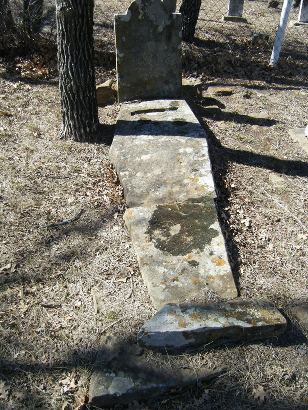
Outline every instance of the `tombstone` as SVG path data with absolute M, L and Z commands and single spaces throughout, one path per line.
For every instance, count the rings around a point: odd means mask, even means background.
M 301 0 L 299 13 L 298 22 L 300 24 L 308 24 L 308 0 Z
M 165 98 L 175 98 L 181 96 L 181 15 L 175 11 L 176 0 L 134 0 L 124 15 L 115 15 L 115 24 L 117 63 L 118 97 L 119 101 L 160 99 Z
M 246 19 L 242 17 L 244 4 L 244 0 L 229 0 L 228 9 L 228 15 L 224 17 L 224 21 L 244 22 L 248 21 Z

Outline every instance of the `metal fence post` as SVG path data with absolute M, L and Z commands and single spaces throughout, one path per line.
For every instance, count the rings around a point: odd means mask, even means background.
M 270 66 L 275 66 L 278 62 L 282 45 L 284 38 L 288 20 L 293 1 L 294 0 L 284 0 L 279 25 L 277 30 L 275 39 L 274 43 L 270 60 Z

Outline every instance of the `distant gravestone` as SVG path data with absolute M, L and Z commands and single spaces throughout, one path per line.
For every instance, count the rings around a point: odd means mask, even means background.
M 180 96 L 181 92 L 181 15 L 175 11 L 176 0 L 135 0 L 129 7 L 125 15 L 115 15 L 115 27 L 117 60 L 118 94 L 119 102 L 138 99 L 175 98 Z

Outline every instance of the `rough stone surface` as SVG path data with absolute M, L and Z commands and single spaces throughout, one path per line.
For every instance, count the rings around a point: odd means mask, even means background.
M 267 302 L 249 301 L 240 301 L 236 301 L 204 305 L 185 305 L 169 304 L 165 306 L 151 319 L 143 326 L 139 333 L 138 337 L 139 343 L 147 347 L 155 349 L 179 350 L 187 348 L 191 348 L 202 345 L 207 345 L 213 346 L 232 342 L 245 341 L 253 341 L 269 337 L 277 336 L 286 330 L 286 320 L 277 309 Z
M 181 93 L 181 57 L 180 53 L 181 41 L 181 14 L 173 13 L 175 1 L 170 0 L 135 0 L 129 7 L 125 15 L 115 15 L 116 50 L 117 57 L 118 91 L 119 102 L 137 99 L 170 98 L 179 97 Z
M 290 315 L 292 319 L 294 319 L 307 338 L 308 338 L 308 302 L 304 302 L 290 307 L 289 310 Z
M 207 92 L 208 94 L 218 96 L 229 96 L 233 94 L 234 93 L 234 89 L 233 88 L 225 87 L 214 86 L 210 86 L 209 88 L 208 86 Z
M 308 154 L 308 137 L 305 136 L 305 128 L 296 128 L 289 130 L 289 134 L 293 140 L 294 141 L 300 144 L 300 145 L 304 151 Z
M 214 201 L 216 196 L 205 134 L 203 129 L 185 101 L 179 100 L 159 100 L 123 105 L 117 125 L 115 135 L 110 152 L 110 156 L 124 188 L 124 193 L 128 207 L 124 217 L 135 248 L 141 272 L 155 306 L 159 307 L 166 303 L 191 301 L 196 298 L 204 300 L 205 295 L 210 289 L 222 298 L 233 298 L 238 295 L 228 260 L 224 240 L 218 220 Z
M 97 102 L 98 106 L 104 106 L 109 105 L 115 103 L 115 102 L 117 98 L 117 89 L 116 82 L 113 80 L 108 80 L 102 84 L 100 84 L 96 86 L 96 90 Z
M 173 303 L 186 302 L 195 299 L 204 300 L 207 291 L 211 290 L 224 299 L 233 298 L 238 295 L 226 252 L 224 241 L 217 218 L 216 211 L 213 199 L 208 197 L 197 198 L 172 204 L 157 205 L 156 207 L 136 207 L 127 210 L 124 216 L 125 221 L 132 239 L 137 256 L 142 276 L 147 286 L 154 305 L 158 308 L 167 303 Z
M 154 364 L 143 356 L 139 346 L 125 343 L 120 347 L 117 346 L 111 347 L 107 345 L 104 351 L 99 353 L 96 361 L 95 368 L 90 381 L 89 394 L 89 405 L 99 407 L 109 407 L 121 404 L 126 404 L 134 400 L 147 400 L 156 396 L 160 396 L 166 394 L 171 390 L 191 384 L 196 384 L 200 382 L 209 381 L 221 374 L 222 371 L 210 372 L 206 369 L 196 369 L 170 368 L 168 361 L 162 362 L 159 368 Z
M 182 202 L 189 199 L 207 196 L 214 198 L 216 196 L 205 134 L 203 129 L 185 101 L 181 100 L 159 100 L 139 103 L 123 104 L 117 123 L 114 139 L 110 151 L 110 157 L 119 176 L 121 182 L 128 207 L 143 206 L 150 206 L 158 204 Z
M 183 78 L 182 81 L 182 93 L 185 98 L 193 98 L 191 99 L 197 98 L 202 96 L 202 82 L 200 79 L 190 78 Z

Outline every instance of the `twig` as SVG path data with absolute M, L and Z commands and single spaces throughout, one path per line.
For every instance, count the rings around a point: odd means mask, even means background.
M 100 333 L 104 333 L 104 332 L 112 327 L 116 324 L 125 319 L 124 317 L 122 318 L 121 318 L 115 321 L 101 330 Z
M 58 228 L 56 227 L 67 225 L 74 222 L 78 220 L 85 211 L 84 209 L 81 209 L 73 218 L 61 221 L 57 223 L 53 223 L 48 225 L 46 225 L 43 227 L 50 228 Z

